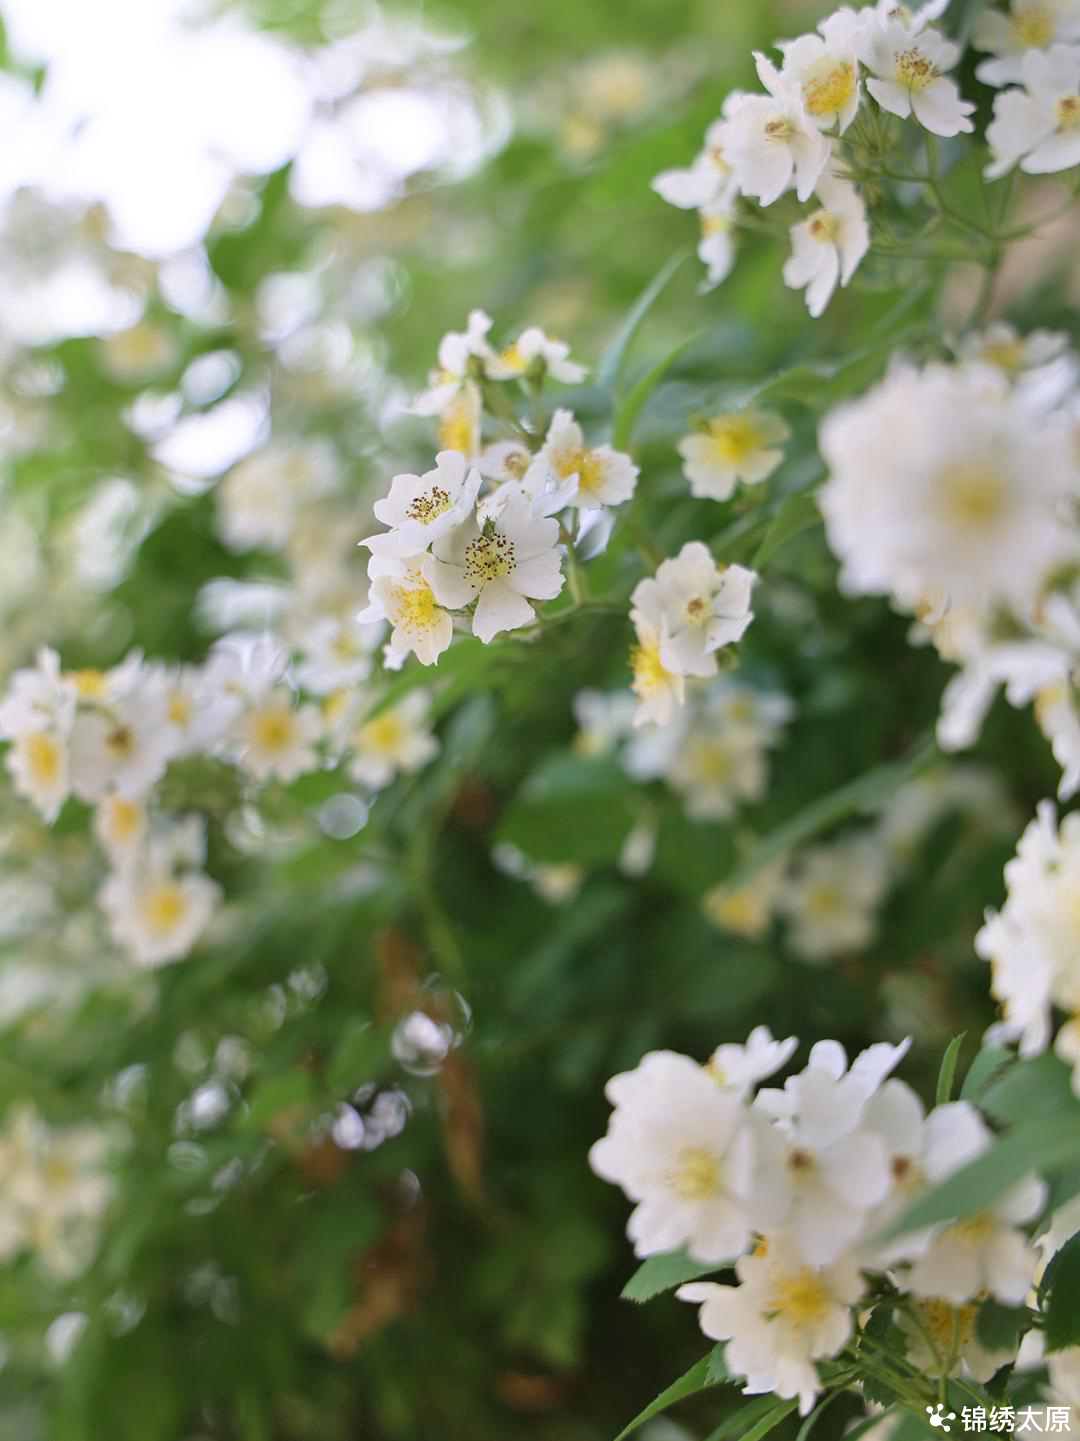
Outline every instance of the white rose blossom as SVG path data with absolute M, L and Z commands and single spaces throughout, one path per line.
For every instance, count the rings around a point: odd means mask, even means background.
M 722 131 L 722 145 L 740 191 L 768 206 L 793 185 L 800 200 L 808 200 L 830 156 L 830 144 L 807 113 L 799 85 L 783 76 L 764 55 L 756 54 L 757 70 L 768 95 L 740 95 L 732 105 Z
M 1023 56 L 1020 66 L 1020 87 L 1004 90 L 995 97 L 993 118 L 987 128 L 986 137 L 993 159 L 984 172 L 991 180 L 1005 174 L 1016 165 L 1028 174 L 1044 174 L 1069 169 L 1080 163 L 1080 46 L 1057 46 L 1045 52 L 1031 51 Z
M 974 127 L 970 117 L 976 107 L 961 98 L 955 83 L 945 75 L 958 62 L 961 48 L 932 29 L 913 31 L 899 18 L 886 18 L 867 25 L 860 33 L 859 57 L 870 73 L 865 87 L 882 108 L 902 118 L 911 115 L 931 133 L 944 137 L 972 131 Z
M 793 226 L 791 232 L 792 254 L 783 267 L 783 279 L 789 287 L 806 290 L 806 303 L 811 316 L 817 318 L 823 313 L 838 285 L 846 287 L 869 247 L 870 239 L 865 207 L 855 186 L 832 175 L 823 175 L 815 193 L 822 204 L 809 217 Z

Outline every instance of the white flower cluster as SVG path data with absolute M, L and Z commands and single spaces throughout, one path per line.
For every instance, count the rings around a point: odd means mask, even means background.
M 1019 1042 L 1020 1053 L 1026 1057 L 1046 1050 L 1053 1038 L 1054 1050 L 1073 1067 L 1073 1090 L 1080 1096 L 1080 934 L 1077 924 L 1080 889 L 1080 814 L 1067 815 L 1058 826 L 1053 805 L 1044 801 L 1019 841 L 1016 854 L 1005 867 L 1007 894 L 1002 910 L 990 913 L 976 938 L 976 950 L 991 966 L 991 992 L 1002 1008 L 1003 1020 L 990 1032 L 1006 1042 Z M 1063 1018 L 1054 1037 L 1055 1015 Z
M 570 410 L 556 409 L 543 436 L 514 419 L 512 439 L 484 439 L 484 418 L 505 422 L 513 402 L 498 386 L 506 381 L 535 396 L 547 379 L 574 384 L 584 379 L 585 369 L 568 358 L 568 346 L 532 326 L 499 353 L 488 342 L 491 317 L 473 310 L 465 332 L 452 332 L 443 338 L 429 389 L 412 405 L 415 413 L 437 416 L 440 449 L 433 471 L 395 476 L 388 495 L 374 505 L 375 517 L 389 528 L 360 542 L 369 549 L 370 604 L 359 619 L 391 622 L 390 659 L 400 664 L 411 651 L 424 665 L 433 665 L 452 641 L 454 613 L 468 612 L 472 633 L 486 644 L 499 634 L 529 625 L 537 618 L 532 601 L 555 599 L 563 589 L 562 554 L 570 546 L 584 558 L 605 548 L 613 524 L 610 509 L 632 498 L 639 472 L 629 456 L 606 444 L 590 445 Z
M 204 665 L 165 666 L 134 653 L 111 670 L 63 671 L 57 653 L 43 648 L 34 667 L 16 671 L 0 707 L 0 738 L 11 742 L 4 760 L 17 788 L 51 824 L 70 795 L 94 808 L 94 832 L 111 870 L 98 897 L 116 943 L 142 966 L 157 966 L 187 956 L 203 934 L 222 896 L 218 885 L 204 874 L 205 829 L 198 816 L 176 821 L 155 813 L 155 792 L 171 762 L 187 757 L 214 757 L 236 766 L 256 783 L 290 783 L 307 772 L 346 757 L 349 775 L 376 791 L 400 773 L 416 770 L 434 755 L 438 745 L 426 725 L 427 697 L 414 691 L 395 706 L 370 715 L 379 693 L 337 692 L 321 706 L 301 699 L 289 669 L 289 654 L 272 637 L 233 635 L 216 644 Z
M 1080 598 L 1073 579 L 1080 549 L 1075 503 L 1080 490 L 1080 454 L 1076 446 L 1077 365 L 1061 339 L 1037 334 L 1026 342 L 1002 325 L 993 334 L 969 340 L 960 364 L 898 365 L 886 379 L 859 400 L 844 404 L 824 419 L 819 444 L 830 473 L 819 497 L 829 543 L 841 563 L 840 584 L 850 594 L 888 594 L 898 608 L 918 618 L 916 637 L 928 637 L 943 657 L 963 667 L 946 688 L 938 740 L 949 749 L 970 745 L 999 686 L 1015 706 L 1035 702 L 1035 714 L 1063 768 L 1062 795 L 1080 786 L 1080 715 L 1073 694 L 1080 654 Z
M 964 1100 L 940 1105 L 927 1112 L 912 1088 L 890 1075 L 908 1045 L 875 1044 L 851 1062 L 835 1040 L 816 1043 L 804 1068 L 779 1087 L 756 1088 L 787 1063 L 797 1046 L 794 1037 L 778 1042 L 761 1026 L 742 1045 L 722 1044 L 705 1066 L 672 1051 L 650 1052 L 633 1071 L 612 1078 L 606 1090 L 614 1109 L 607 1134 L 589 1152 L 597 1174 L 621 1186 L 635 1205 L 627 1231 L 641 1257 L 683 1248 L 702 1266 L 734 1266 L 735 1283 L 697 1282 L 681 1286 L 678 1296 L 699 1305 L 702 1331 L 725 1346 L 728 1371 L 745 1379 L 745 1392 L 798 1398 L 800 1413 L 807 1414 L 822 1386 L 815 1362 L 838 1355 L 854 1337 L 859 1305 L 882 1277 L 931 1319 L 988 1296 L 1008 1306 L 1023 1302 L 1035 1275 L 1040 1256 L 1021 1228 L 1042 1210 L 1046 1187 L 1031 1176 L 971 1217 L 882 1241 L 881 1236 L 915 1197 L 976 1157 L 990 1144 L 991 1134 L 976 1110 Z
M 51 1274 L 64 1279 L 78 1274 L 91 1259 L 97 1243 L 99 1227 L 114 1188 L 106 1166 L 111 1145 L 105 1132 L 96 1126 L 80 1125 L 57 1130 L 50 1128 L 32 1106 L 24 1103 L 9 1110 L 0 1134 L 0 1163 L 4 1179 L 0 1200 L 0 1260 L 6 1262 L 25 1251 L 32 1251 Z

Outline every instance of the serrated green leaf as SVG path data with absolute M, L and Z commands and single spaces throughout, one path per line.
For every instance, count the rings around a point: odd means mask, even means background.
M 781 504 L 751 561 L 751 569 L 760 570 L 787 541 L 822 522 L 821 512 L 812 496 L 804 493 L 786 497 Z
M 679 342 L 672 350 L 635 382 L 617 409 L 613 426 L 612 444 L 619 450 L 628 449 L 638 420 L 649 398 L 662 378 L 680 357 L 699 337 L 699 332 Z
M 709 1377 L 710 1356 L 705 1355 L 681 1377 L 661 1393 L 630 1422 L 616 1437 L 614 1441 L 622 1441 L 651 1419 L 679 1401 L 715 1384 Z
M 1080 1233 L 1072 1237 L 1053 1259 L 1053 1271 L 1046 1314 L 1045 1338 L 1047 1351 L 1054 1352 L 1080 1343 Z
M 960 1050 L 966 1037 L 966 1032 L 961 1032 L 951 1040 L 944 1053 L 939 1073 L 936 1090 L 936 1105 L 947 1104 L 951 1099 Z
M 1073 1112 L 1040 1118 L 999 1139 L 973 1161 L 963 1167 L 918 1199 L 885 1234 L 890 1237 L 956 1218 L 987 1205 L 1028 1174 L 1052 1175 L 1080 1159 L 1080 1106 Z
M 632 344 L 645 318 L 672 277 L 690 255 L 689 249 L 683 249 L 670 257 L 628 312 L 598 367 L 596 381 L 598 388 L 613 393 L 617 386 Z
M 715 1264 L 703 1265 L 692 1260 L 683 1248 L 678 1251 L 650 1257 L 643 1261 L 621 1292 L 622 1299 L 638 1303 L 643 1303 L 684 1283 L 715 1272 L 718 1268 Z

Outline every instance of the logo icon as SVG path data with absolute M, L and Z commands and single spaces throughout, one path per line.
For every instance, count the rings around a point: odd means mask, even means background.
M 929 1417 L 929 1423 L 932 1427 L 940 1428 L 946 1433 L 952 1430 L 948 1422 L 956 1418 L 956 1412 L 944 1413 L 943 1403 L 939 1403 L 934 1407 L 925 1407 Z

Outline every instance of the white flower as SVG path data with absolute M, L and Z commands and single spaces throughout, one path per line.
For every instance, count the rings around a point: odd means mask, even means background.
M 774 1038 L 767 1026 L 758 1026 L 751 1031 L 744 1044 L 724 1043 L 717 1047 L 704 1068 L 716 1083 L 741 1099 L 745 1098 L 761 1081 L 773 1075 L 786 1064 L 798 1045 L 797 1037 L 789 1037 L 781 1041 Z
M 788 945 L 798 956 L 810 961 L 821 961 L 862 949 L 871 941 L 876 927 L 876 913 L 888 884 L 888 863 L 885 851 L 874 834 L 865 832 L 834 843 L 804 848 L 790 874 L 779 908 L 788 921 Z
M 17 670 L 11 677 L 8 690 L 0 704 L 0 739 L 13 739 L 24 732 L 54 730 L 63 738 L 69 734 L 75 710 L 77 690 L 75 677 L 61 673 L 58 652 L 43 646 L 37 653 L 34 666 Z
M 296 648 L 303 654 L 294 671 L 299 685 L 312 694 L 324 696 L 356 684 L 371 673 L 374 653 L 385 631 L 383 626 L 377 624 L 361 624 L 358 617 L 324 615 L 305 627 L 296 638 Z
M 428 725 L 429 696 L 419 691 L 411 691 L 400 701 L 350 730 L 348 744 L 353 753 L 348 769 L 351 776 L 374 790 L 385 788 L 399 774 L 411 774 L 422 768 L 438 753 L 439 745 Z
M 569 359 L 570 348 L 567 343 L 549 336 L 540 328 L 533 326 L 524 330 L 515 341 L 487 363 L 486 372 L 490 378 L 498 380 L 516 378 L 537 371 L 543 376 L 565 384 L 580 384 L 588 373 L 587 368 Z
M 752 1219 L 745 1202 L 753 1165 L 753 1145 L 739 1097 L 719 1084 L 691 1058 L 664 1051 L 648 1053 L 636 1069 L 609 1080 L 605 1092 L 615 1108 L 606 1134 L 589 1152 L 590 1165 L 598 1175 L 619 1185 L 636 1204 L 626 1230 L 639 1257 L 670 1250 L 685 1244 L 692 1255 L 702 1262 L 731 1260 L 743 1251 L 751 1235 Z
M 786 884 L 788 863 L 786 857 L 779 858 L 760 867 L 744 882 L 733 890 L 722 884 L 707 892 L 702 898 L 702 909 L 707 919 L 717 927 L 752 940 L 761 939 L 768 932 Z
M 148 818 L 144 807 L 140 802 L 127 800 L 115 793 L 109 793 L 102 798 L 96 807 L 93 826 L 95 836 L 113 867 L 118 869 L 135 861 L 141 853 L 148 830 Z
M 985 84 L 998 87 L 1021 80 L 1023 59 L 1030 51 L 1043 51 L 1060 42 L 1068 43 L 1080 40 L 1080 4 L 1075 0 L 1010 0 L 1007 12 L 987 7 L 976 14 L 970 42 L 977 49 L 989 52 L 997 58 L 982 61 L 976 68 L 976 77 Z
M 278 551 L 288 542 L 301 509 L 328 494 L 335 488 L 337 467 L 332 451 L 322 445 L 295 443 L 270 445 L 239 462 L 221 481 L 216 492 L 219 534 L 230 550 L 245 551 L 258 547 Z
M 1051 1037 L 1051 1009 L 1055 1005 L 1072 1016 L 1080 1014 L 1080 934 L 1077 927 L 1077 897 L 1080 893 L 1080 814 L 1067 815 L 1057 827 L 1053 804 L 1044 801 L 1018 843 L 1016 855 L 1005 865 L 1006 901 L 1000 912 L 988 912 L 986 922 L 975 938 L 975 949 L 991 966 L 991 993 L 1002 1007 L 1003 1019 L 997 1031 L 1003 1040 L 1018 1041 L 1023 1056 L 1045 1050 Z
M 817 195 L 823 204 L 807 218 L 791 228 L 792 254 L 783 267 L 783 279 L 790 288 L 806 288 L 806 301 L 811 317 L 822 315 L 837 285 L 846 286 L 869 247 L 869 232 L 865 207 L 854 185 L 827 174 L 818 184 Z
M 229 739 L 235 747 L 240 763 L 258 780 L 275 779 L 288 784 L 319 765 L 319 756 L 314 747 L 323 734 L 323 722 L 318 708 L 310 704 L 297 705 L 292 690 L 283 685 L 270 690 L 242 712 L 230 728 Z
M 1017 1184 L 1000 1199 L 938 1230 L 912 1265 L 906 1279 L 907 1287 L 918 1297 L 939 1297 L 956 1305 L 987 1293 L 1004 1305 L 1021 1305 L 1033 1282 L 1039 1255 L 1018 1227 L 1034 1219 L 1045 1203 L 1046 1187 L 1042 1181 L 1032 1178 Z
M 706 267 L 707 273 L 701 289 L 706 292 L 721 283 L 730 273 L 736 259 L 735 226 L 735 211 L 732 202 L 718 202 L 702 208 L 700 215 L 700 237 L 697 248 L 698 257 Z
M 757 484 L 769 477 L 783 460 L 782 444 L 790 435 L 789 426 L 773 412 L 749 409 L 716 416 L 704 422 L 699 431 L 680 440 L 677 445 L 692 496 L 720 501 L 727 500 L 734 493 L 737 483 Z
M 979 1341 L 977 1331 L 979 1308 L 975 1305 L 954 1306 L 940 1298 L 911 1298 L 909 1305 L 915 1316 L 910 1315 L 906 1308 L 898 1308 L 896 1315 L 897 1324 L 907 1340 L 906 1358 L 920 1371 L 933 1376 L 963 1373 L 978 1382 L 986 1382 L 1004 1365 L 1016 1358 L 1013 1349 L 991 1350 Z
M 836 1355 L 853 1334 L 852 1309 L 866 1289 L 856 1263 L 846 1255 L 823 1267 L 808 1266 L 786 1237 L 767 1235 L 752 1253 L 736 1260 L 737 1287 L 699 1281 L 678 1288 L 678 1298 L 700 1304 L 699 1323 L 704 1334 L 714 1340 L 727 1342 L 724 1355 L 728 1370 L 745 1378 L 744 1394 L 772 1393 L 782 1398 L 798 1397 L 800 1415 L 808 1414 L 821 1387 L 814 1361 Z
M 866 1232 L 871 1215 L 888 1193 L 891 1178 L 887 1150 L 881 1138 L 865 1124 L 865 1106 L 902 1049 L 889 1047 L 863 1053 L 848 1070 L 844 1050 L 835 1042 L 816 1044 L 804 1071 L 788 1079 L 782 1091 L 760 1090 L 751 1107 L 758 1124 L 754 1132 L 759 1151 L 752 1208 L 760 1231 L 782 1226 L 791 1233 L 797 1253 L 810 1265 L 829 1265 Z
M 111 874 L 98 895 L 115 941 L 140 965 L 153 968 L 188 956 L 202 934 L 221 898 L 221 888 L 197 869 L 187 869 L 200 861 L 203 837 L 201 823 L 196 822 L 155 838 L 135 862 Z
M 54 728 L 35 728 L 16 733 L 5 757 L 5 763 L 17 792 L 31 802 L 48 825 L 55 820 L 70 792 L 70 774 L 67 744 L 61 734 Z
M 1032 606 L 1048 574 L 1066 565 L 1077 553 L 1076 533 L 1061 522 L 1058 506 L 1077 489 L 1077 467 L 1064 434 L 1064 420 L 1032 412 L 1000 372 L 984 367 L 949 368 L 933 364 L 923 370 L 899 369 L 864 397 L 835 409 L 820 428 L 820 448 L 831 474 L 818 497 L 830 546 L 841 560 L 841 584 L 850 593 L 890 593 L 906 610 L 917 611 L 927 595 L 945 595 L 956 605 L 988 612 L 994 605 L 1011 604 L 1023 612 Z
M 750 595 L 757 574 L 739 565 L 718 568 L 707 546 L 694 540 L 684 545 L 678 555 L 661 563 L 655 577 L 639 581 L 632 595 L 631 618 L 641 631 L 642 624 L 660 635 L 660 660 L 665 669 L 678 675 L 706 677 L 717 674 L 716 650 L 740 639 L 751 621 Z
M 524 488 L 538 493 L 538 479 L 550 472 L 559 494 L 565 496 L 564 503 L 583 509 L 620 504 L 632 498 L 639 471 L 629 456 L 606 445 L 592 447 L 586 446 L 581 428 L 568 410 L 557 409 L 552 418 L 543 446 L 523 482 Z
M 169 761 L 180 749 L 179 737 L 168 723 L 168 700 L 162 676 L 143 666 L 136 656 L 107 675 L 108 688 L 98 705 L 78 709 L 70 737 L 71 785 L 76 795 L 84 801 L 95 802 L 111 789 L 130 801 L 145 795 L 163 776 Z
M 509 494 L 497 519 L 488 518 L 481 526 L 474 517 L 435 542 L 431 556 L 424 562 L 423 573 L 439 604 L 458 610 L 477 600 L 472 619 L 473 633 L 486 644 L 498 633 L 528 624 L 536 615 L 529 599 L 552 599 L 560 593 L 564 582 L 557 545 L 559 530 L 556 520 L 536 516 L 525 494 Z
M 492 325 L 492 319 L 478 308 L 468 314 L 467 329 L 463 332 L 449 332 L 442 338 L 438 350 L 438 364 L 429 377 L 429 389 L 416 399 L 412 407 L 414 413 L 422 415 L 442 415 L 464 387 L 471 383 L 474 372 L 485 373 L 487 363 L 495 355 L 486 337 Z
M 574 741 L 575 750 L 586 758 L 597 759 L 608 755 L 629 733 L 632 726 L 633 704 L 631 698 L 622 692 L 605 693 L 590 687 L 576 693 L 572 703 L 572 709 L 578 728 Z
M 945 137 L 974 130 L 970 117 L 975 107 L 961 98 L 954 82 L 944 75 L 959 59 L 961 48 L 935 31 L 924 29 L 914 32 L 899 19 L 889 18 L 865 26 L 860 35 L 859 57 L 872 75 L 865 83 L 868 91 L 884 109 L 900 117 L 914 116 L 917 121 L 932 133 Z
M 633 676 L 630 688 L 638 698 L 632 725 L 653 724 L 664 728 L 671 724 L 677 706 L 683 705 L 685 698 L 685 677 L 668 669 L 662 658 L 662 651 L 668 642 L 662 625 L 654 625 L 643 614 L 632 615 L 638 642 L 631 648 L 630 659 Z
M 436 468 L 421 476 L 402 474 L 394 477 L 388 495 L 373 506 L 375 517 L 391 529 L 360 541 L 377 556 L 404 559 L 421 554 L 435 541 L 466 520 L 473 510 L 481 482 L 479 470 L 466 468 L 465 456 L 455 451 L 443 451 L 436 456 Z
M 820 24 L 820 35 L 807 34 L 779 46 L 783 55 L 782 76 L 800 86 L 805 111 L 820 129 L 843 134 L 854 119 L 860 99 L 856 45 L 861 23 L 853 12 L 840 9 Z
M 668 203 L 683 209 L 700 209 L 729 206 L 737 192 L 733 171 L 724 154 L 724 118 L 713 122 L 706 131 L 704 146 L 689 168 L 678 168 L 667 170 L 657 175 L 651 183 L 653 189 Z M 725 114 L 731 107 L 731 96 L 725 104 Z
M 423 665 L 433 665 L 452 642 L 453 624 L 450 614 L 438 606 L 432 588 L 424 577 L 419 556 L 410 561 L 384 560 L 374 557 L 371 564 L 370 604 L 360 617 L 366 621 L 384 617 L 393 626 L 388 647 L 402 658 L 412 651 Z
M 1003 175 L 1017 163 L 1026 174 L 1044 174 L 1068 169 L 1080 163 L 1080 46 L 1055 46 L 1046 52 L 1030 51 L 1021 60 L 1020 77 L 1023 88 L 1005 89 L 994 98 L 994 116 L 987 128 L 986 137 L 993 159 L 984 172 L 990 179 Z
M 793 184 L 799 200 L 808 200 L 830 156 L 830 144 L 806 111 L 799 85 L 781 76 L 764 55 L 755 54 L 758 74 L 769 95 L 740 95 L 730 107 L 730 113 L 724 123 L 721 139 L 740 191 L 768 206 Z

